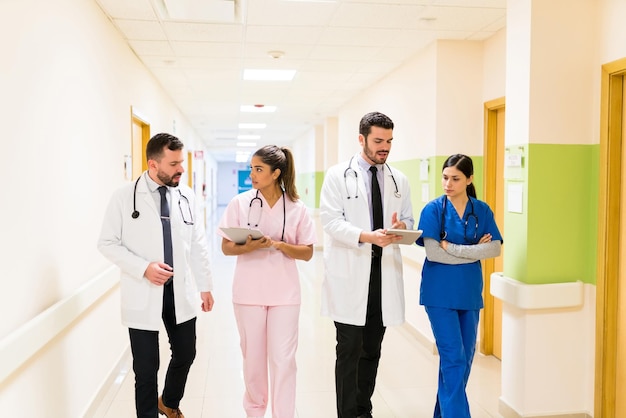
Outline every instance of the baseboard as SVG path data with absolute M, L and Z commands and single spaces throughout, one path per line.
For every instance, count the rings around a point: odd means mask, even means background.
M 551 414 L 531 415 L 523 415 L 518 413 L 514 408 L 509 405 L 501 398 L 499 400 L 499 407 L 498 411 L 501 415 L 502 418 L 594 418 L 589 413 L 583 412 Z
M 113 399 L 123 381 L 122 377 L 128 373 L 132 367 L 132 360 L 130 344 L 122 353 L 116 363 L 107 379 L 103 382 L 98 391 L 94 396 L 83 416 L 85 418 L 95 417 L 97 412 L 105 402 L 107 398 Z
M 417 343 L 425 348 L 429 352 L 434 355 L 438 355 L 438 350 L 437 352 L 436 344 L 424 335 L 409 323 L 404 321 L 400 328 L 408 334 L 413 338 L 414 338 Z

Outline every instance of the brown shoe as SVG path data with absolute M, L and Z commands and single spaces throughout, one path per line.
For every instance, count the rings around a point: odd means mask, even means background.
M 164 415 L 168 418 L 184 418 L 184 416 L 180 409 L 178 408 L 173 409 L 166 406 L 164 404 L 161 396 L 159 396 L 158 401 L 158 410 L 159 414 Z

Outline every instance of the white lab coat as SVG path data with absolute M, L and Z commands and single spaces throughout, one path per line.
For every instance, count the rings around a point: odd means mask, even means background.
M 370 205 L 364 180 L 365 174 L 359 169 L 356 155 L 351 161 L 351 168 L 358 173 L 355 180 L 354 172 L 348 171 L 344 178 L 349 161 L 331 167 L 326 173 L 322 187 L 320 199 L 320 216 L 325 234 L 324 250 L 325 268 L 325 276 L 322 287 L 322 314 L 330 317 L 337 322 L 361 326 L 365 324 L 371 262 L 372 245 L 368 243 L 359 243 L 359 236 L 362 231 L 371 231 Z M 382 317 L 384 326 L 397 325 L 404 322 L 405 314 L 404 288 L 401 251 L 398 244 L 392 244 L 383 248 L 382 263 Z M 383 212 L 384 228 L 391 228 L 392 213 L 397 212 L 398 219 L 406 223 L 407 229 L 413 229 L 414 221 L 408 181 L 405 175 L 391 167 L 400 194 L 399 198 L 394 195 L 396 188 L 386 164 L 384 170 L 384 185 Z
M 160 212 L 149 190 L 146 178 L 147 173 L 143 173 L 136 186 L 136 208 L 140 213 L 139 217 L 132 219 L 134 182 L 120 189 L 113 194 L 106 212 L 97 246 L 102 254 L 121 269 L 121 299 L 122 323 L 129 328 L 158 331 L 162 320 L 163 286 L 156 286 L 144 277 L 144 273 L 150 262 L 164 261 L 163 238 Z M 180 184 L 177 188 L 170 188 L 170 209 L 174 272 L 174 291 L 176 322 L 182 323 L 195 317 L 202 302 L 198 291 L 212 291 L 212 281 L 209 260 L 209 253 L 203 223 L 197 210 L 194 193 L 188 186 Z M 188 225 L 184 223 L 179 205 L 179 191 L 188 199 L 193 215 L 194 225 Z M 181 202 L 182 210 L 186 210 L 187 206 L 183 198 Z M 185 219 L 189 221 L 187 213 Z

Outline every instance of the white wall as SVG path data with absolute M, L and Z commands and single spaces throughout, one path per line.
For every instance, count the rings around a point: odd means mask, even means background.
M 1 174 L 5 181 L 0 217 L 3 221 L 0 259 L 3 269 L 0 284 L 6 290 L 0 297 L 0 347 L 6 349 L 9 338 L 57 302 L 61 303 L 111 265 L 97 252 L 96 243 L 105 207 L 112 192 L 126 182 L 123 176 L 123 156 L 130 153 L 131 133 L 130 106 L 139 110 L 151 127 L 151 132 L 171 131 L 175 122 L 178 134 L 189 149 L 202 147 L 187 122 L 142 65 L 93 1 L 63 0 L 44 2 L 33 0 L 5 0 L 0 3 L 0 54 L 2 61 L 0 68 L 0 121 L 3 128 L 4 161 Z M 127 330 L 120 325 L 118 293 L 115 286 L 19 370 L 0 383 L 0 409 L 28 417 L 49 416 L 51 404 L 57 416 L 80 417 L 128 345 Z
M 377 111 L 384 113 L 394 121 L 394 139 L 388 161 L 403 160 L 434 155 L 434 147 L 436 131 L 435 123 L 436 65 L 436 46 L 432 44 L 409 61 L 352 100 L 339 111 L 338 123 L 339 131 L 338 157 L 340 162 L 360 150 L 358 139 L 359 122 L 362 116 L 368 112 Z
M 483 46 L 483 102 L 500 98 L 505 96 L 506 80 L 506 27 L 488 39 L 484 41 Z
M 286 146 L 292 151 L 294 158 L 296 170 L 296 176 L 300 173 L 313 173 L 316 169 L 316 161 L 319 161 L 317 152 L 319 141 L 317 139 L 321 137 L 322 126 L 315 126 L 293 141 L 293 143 Z M 277 146 L 284 146 L 283 144 L 277 144 Z
M 238 194 L 238 170 L 247 170 L 250 166 L 250 162 L 241 163 L 229 162 L 219 162 L 217 168 L 217 178 L 216 182 L 217 198 L 217 204 L 220 206 L 224 206 L 228 204 L 232 198 Z

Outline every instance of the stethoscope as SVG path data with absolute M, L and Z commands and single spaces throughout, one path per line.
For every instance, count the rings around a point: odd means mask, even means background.
M 183 221 L 186 225 L 194 225 L 193 215 L 191 210 L 190 203 L 187 197 L 183 195 L 181 191 L 178 189 L 179 194 L 179 198 L 178 203 L 181 214 Z M 140 216 L 140 212 L 136 208 L 136 191 L 139 180 L 144 176 L 142 174 L 136 181 L 134 186 L 133 197 L 133 211 L 131 215 L 132 219 L 136 219 Z M 185 212 L 182 207 L 181 200 L 185 200 L 187 208 L 187 214 L 190 220 L 185 217 Z
M 257 228 L 259 224 L 262 212 L 263 205 L 263 201 L 259 196 L 259 191 L 257 188 L 255 197 L 250 201 L 249 206 L 248 218 L 247 223 L 248 227 L 252 227 L 250 220 L 250 213 L 252 210 L 253 203 L 258 200 L 260 207 L 259 215 L 256 222 L 253 227 Z M 284 190 L 282 190 L 283 208 L 283 225 L 282 230 L 281 241 L 284 241 L 285 226 L 286 220 L 286 205 L 284 193 Z
M 468 199 L 471 206 L 471 211 L 465 216 L 464 223 L 464 237 L 467 242 L 474 243 L 478 242 L 477 238 L 478 226 L 478 218 L 474 211 L 474 204 L 471 197 L 468 196 Z M 447 232 L 445 229 L 445 216 L 447 205 L 448 197 L 444 196 L 442 213 L 441 220 L 441 229 L 440 236 L 441 240 L 445 240 L 447 237 Z M 467 228 L 470 218 L 474 218 L 475 227 L 473 239 L 471 242 L 467 237 Z
M 357 171 L 352 168 L 351 166 L 354 156 L 350 160 L 348 166 L 344 171 L 344 182 L 347 198 L 347 199 L 351 199 L 351 196 L 348 190 L 347 182 L 347 178 L 350 173 L 352 173 L 354 177 L 355 181 L 355 188 L 354 199 L 358 198 L 358 182 L 357 180 L 358 176 Z M 394 196 L 397 198 L 401 198 L 401 193 L 400 193 L 394 176 L 390 168 L 387 163 L 385 163 L 393 181 L 395 188 Z

